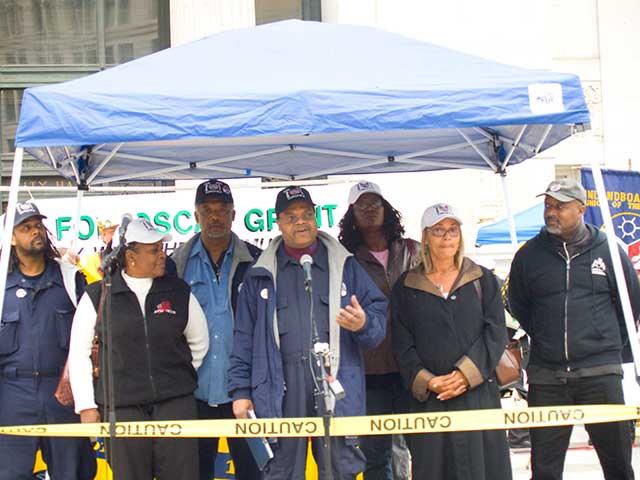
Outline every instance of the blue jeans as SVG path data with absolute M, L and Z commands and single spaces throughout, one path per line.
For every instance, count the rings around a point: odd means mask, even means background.
M 394 480 L 394 470 L 396 480 L 407 479 L 410 466 L 410 455 L 405 443 L 401 441 L 394 442 L 392 435 L 362 436 L 362 449 L 367 459 L 364 475 L 365 480 Z M 380 375 L 366 375 L 366 407 L 367 415 L 375 415 L 397 413 L 408 413 L 409 409 L 410 392 L 403 386 L 401 377 L 399 373 Z

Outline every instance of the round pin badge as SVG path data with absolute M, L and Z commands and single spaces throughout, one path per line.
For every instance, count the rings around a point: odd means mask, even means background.
M 550 185 L 549 188 L 550 191 L 555 192 L 559 191 L 561 187 L 561 185 L 557 183 L 554 183 Z
M 267 288 L 263 288 L 260 293 L 261 298 L 266 299 L 264 300 L 268 299 L 268 292 Z
M 27 294 L 26 290 L 21 288 L 19 288 L 16 292 L 16 297 L 19 298 L 24 298 Z

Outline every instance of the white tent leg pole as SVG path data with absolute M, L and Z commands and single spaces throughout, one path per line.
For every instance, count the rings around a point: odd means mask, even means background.
M 74 215 L 74 219 L 71 233 L 72 235 L 71 240 L 71 244 L 69 248 L 71 253 L 77 253 L 76 247 L 78 243 L 79 227 L 81 213 L 81 209 L 84 191 L 78 188 L 76 199 L 76 210 Z
M 515 254 L 518 248 L 518 243 L 516 227 L 515 220 L 512 211 L 506 172 L 499 173 L 500 174 L 503 191 L 503 193 L 508 221 L 512 250 Z
M 636 378 L 640 377 L 640 345 L 638 341 L 633 314 L 630 303 L 628 290 L 625 280 L 620 253 L 616 238 L 615 232 L 607 199 L 605 186 L 600 166 L 595 159 L 592 162 L 592 169 L 597 195 L 605 229 L 607 236 L 608 245 L 612 261 L 617 286 L 620 297 L 626 327 L 636 370 Z
M 3 308 L 8 268 L 11 250 L 11 242 L 14 224 L 14 220 L 21 174 L 23 158 L 23 148 L 17 147 L 15 150 L 11 181 L 5 220 L 2 242 L 2 251 L 0 257 L 0 314 Z

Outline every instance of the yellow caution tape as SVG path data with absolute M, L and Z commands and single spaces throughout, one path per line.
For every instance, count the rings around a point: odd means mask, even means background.
M 331 419 L 330 434 L 334 436 L 358 436 L 363 435 L 428 433 L 560 426 L 633 420 L 640 418 L 640 407 L 621 405 L 584 405 L 579 406 L 535 407 L 516 409 L 496 409 L 371 416 L 337 417 Z M 119 422 L 115 424 L 115 437 L 318 437 L 324 434 L 322 418 L 305 418 L 238 420 L 178 420 L 143 422 Z M 109 437 L 109 423 L 77 424 L 7 426 L 0 428 L 0 434 L 30 436 L 92 437 Z

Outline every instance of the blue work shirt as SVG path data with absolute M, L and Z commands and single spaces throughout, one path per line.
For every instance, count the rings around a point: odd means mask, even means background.
M 0 366 L 5 376 L 11 376 L 10 369 L 41 371 L 50 371 L 60 370 L 65 363 L 68 351 L 70 331 L 75 308 L 65 288 L 60 268 L 55 261 L 47 261 L 45 269 L 41 274 L 34 277 L 25 275 L 17 268 L 7 276 L 4 305 L 0 330 Z M 76 289 L 81 292 L 84 282 L 77 282 Z
M 233 238 L 218 268 L 217 274 L 201 239 L 199 237 L 194 244 L 185 269 L 184 280 L 191 286 L 192 292 L 200 304 L 205 314 L 207 320 L 209 336 L 209 349 L 198 371 L 198 387 L 195 393 L 196 398 L 213 406 L 227 403 L 232 401 L 228 395 L 227 382 L 231 351 L 233 342 L 233 318 L 229 293 L 231 278 L 231 270 L 234 245 Z
M 280 350 L 284 363 L 305 361 L 309 358 L 312 336 L 311 329 L 309 296 L 304 287 L 304 277 L 303 270 L 298 261 L 288 255 L 282 245 L 277 252 L 277 268 L 276 285 L 278 330 L 280 338 Z M 320 342 L 329 343 L 329 274 L 327 252 L 326 247 L 319 241 L 317 249 L 313 254 L 312 275 L 314 302 L 314 316 L 316 321 Z

